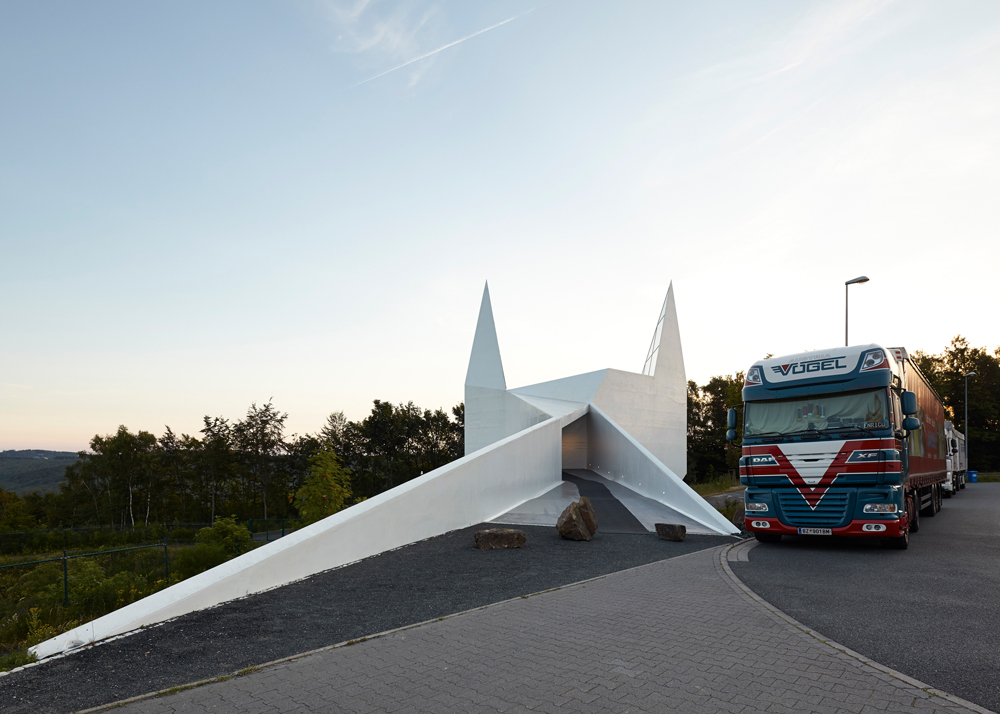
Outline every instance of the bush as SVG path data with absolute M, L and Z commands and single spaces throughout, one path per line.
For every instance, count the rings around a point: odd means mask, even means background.
M 182 549 L 174 561 L 172 571 L 176 574 L 178 579 L 182 580 L 193 576 L 226 562 L 229 558 L 225 548 L 221 543 L 202 542 L 192 547 Z
M 171 541 L 182 541 L 193 540 L 195 537 L 195 533 L 193 529 L 180 527 L 182 528 L 173 528 L 168 531 L 167 538 Z
M 237 521 L 235 515 L 229 518 L 219 517 L 212 526 L 199 530 L 195 537 L 199 543 L 208 544 L 218 544 L 222 546 L 229 559 L 255 548 L 258 544 L 253 541 L 252 535 L 247 527 Z

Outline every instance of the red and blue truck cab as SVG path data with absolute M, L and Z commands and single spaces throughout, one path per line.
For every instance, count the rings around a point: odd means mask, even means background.
M 945 416 L 942 401 L 904 349 L 871 344 L 810 352 L 760 360 L 747 369 L 743 391 L 743 434 L 740 478 L 745 490 L 746 529 L 762 542 L 778 542 L 784 534 L 879 538 L 886 547 L 907 549 L 910 533 L 918 531 L 920 516 L 934 516 L 942 505 L 943 483 L 948 479 Z M 734 439 L 738 414 L 730 409 L 727 438 Z

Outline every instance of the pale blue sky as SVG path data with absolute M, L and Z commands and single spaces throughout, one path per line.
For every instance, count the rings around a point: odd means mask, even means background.
M 508 387 L 611 366 L 640 372 L 665 289 L 674 281 L 688 375 L 697 381 L 743 369 L 760 356 L 838 345 L 843 337 L 843 281 L 865 273 L 872 282 L 852 288 L 852 342 L 872 341 L 938 351 L 958 332 L 991 349 L 1000 343 L 996 304 L 1000 177 L 1000 2 L 365 2 L 61 3 L 33 1 L 0 3 L 0 448 L 84 448 L 91 435 L 118 427 L 197 432 L 203 414 L 240 417 L 250 402 L 273 398 L 295 432 L 315 431 L 333 409 L 360 419 L 376 398 L 447 408 L 459 401 L 483 285 L 489 279 Z M 516 19 L 370 81 L 360 82 L 512 17 Z

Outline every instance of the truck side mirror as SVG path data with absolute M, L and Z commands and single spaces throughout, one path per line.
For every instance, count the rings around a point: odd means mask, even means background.
M 911 416 L 909 416 L 903 419 L 903 428 L 908 431 L 918 430 L 920 426 L 919 420 Z
M 957 440 L 953 438 L 950 440 L 952 449 L 957 449 Z
M 733 429 L 729 429 L 726 433 L 726 437 L 727 441 L 734 441 L 737 437 L 737 432 Z
M 735 408 L 729 408 L 727 416 L 727 430 L 735 430 L 737 423 L 737 412 Z
M 901 396 L 901 407 L 904 415 L 908 416 L 916 414 L 918 410 L 916 394 L 911 391 L 904 391 Z

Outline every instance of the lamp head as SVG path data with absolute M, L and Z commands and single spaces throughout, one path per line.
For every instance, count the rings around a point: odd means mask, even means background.
M 971 371 L 971 372 L 965 374 L 964 377 L 966 377 L 973 376 L 977 374 L 975 371 Z
M 854 279 L 846 281 L 845 285 L 855 284 L 868 282 L 869 278 L 865 276 L 861 276 Z

